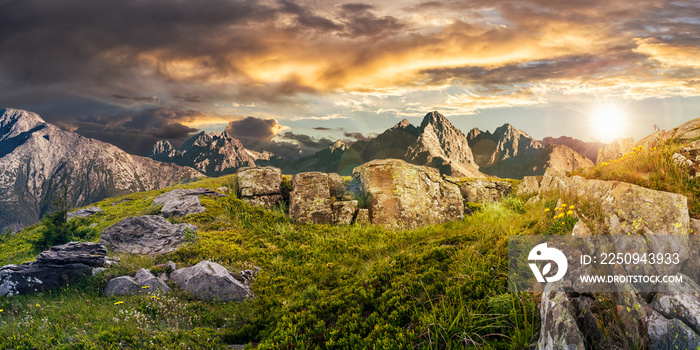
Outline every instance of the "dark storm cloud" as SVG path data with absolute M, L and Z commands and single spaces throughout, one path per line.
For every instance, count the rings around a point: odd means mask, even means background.
M 356 141 L 369 141 L 369 138 L 359 132 L 344 132 L 344 136 L 347 137 L 348 137 Z
M 330 19 L 320 16 L 314 14 L 313 11 L 308 8 L 291 1 L 281 0 L 280 3 L 282 12 L 288 13 L 296 15 L 296 19 L 299 24 L 304 27 L 318 29 L 325 31 L 339 30 L 343 28 Z
M 333 141 L 327 138 L 322 138 L 318 139 L 304 134 L 298 134 L 291 132 L 286 132 L 280 136 L 287 140 L 294 140 L 300 145 L 302 150 L 312 152 L 314 153 L 323 148 L 327 147 L 335 141 Z
M 135 112 L 123 112 L 118 114 L 101 117 L 94 116 L 80 117 L 73 121 L 59 124 L 83 136 L 93 138 L 113 144 L 131 154 L 144 155 L 157 140 L 164 139 L 170 141 L 175 147 L 179 147 L 182 143 L 198 130 L 181 124 L 204 116 L 201 112 L 190 110 L 181 110 L 161 108 L 151 108 Z
M 187 102 L 196 103 L 200 103 L 201 101 L 200 97 L 198 96 L 189 96 L 191 95 L 181 96 L 177 95 L 173 97 L 177 98 L 175 99 L 182 100 Z
M 146 102 L 160 102 L 161 100 L 157 97 L 154 96 L 150 97 L 147 96 L 143 97 L 131 97 L 119 94 L 113 94 L 109 96 L 116 99 L 125 100 L 141 101 Z
M 351 4 L 345 4 L 341 6 L 341 13 L 345 26 L 344 31 L 340 33 L 340 36 L 355 38 L 364 36 L 371 37 L 380 35 L 384 36 L 393 35 L 405 26 L 395 17 L 389 16 L 378 17 L 370 11 L 374 8 L 371 4 L 353 3 Z
M 324 127 L 314 127 L 313 130 L 323 131 L 327 131 L 332 130 L 332 128 Z
M 246 148 L 255 149 L 262 142 L 267 142 L 271 140 L 281 128 L 281 127 L 275 119 L 264 119 L 248 116 L 247 118 L 231 121 L 228 125 L 225 130 L 230 136 L 239 140 Z

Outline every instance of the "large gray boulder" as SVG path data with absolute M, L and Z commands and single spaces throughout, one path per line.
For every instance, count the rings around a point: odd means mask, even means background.
M 511 184 L 503 181 L 499 181 L 483 180 L 479 179 L 463 183 L 460 190 L 466 202 L 481 203 L 486 203 L 497 202 L 511 194 Z
M 291 217 L 300 222 L 306 223 L 323 224 L 333 223 L 333 214 L 331 206 L 329 179 L 328 174 L 320 172 L 306 172 L 294 175 L 292 179 L 292 184 L 293 190 L 290 194 L 290 205 L 289 210 Z
M 548 283 L 546 286 L 542 295 L 540 313 L 542 325 L 541 326 L 538 349 L 549 350 L 567 349 L 568 350 L 584 350 L 584 338 L 576 322 L 576 315 L 572 313 L 573 307 L 566 293 L 559 289 L 559 284 L 555 283 Z
M 165 193 L 155 198 L 152 205 L 162 205 L 161 212 L 165 217 L 185 216 L 193 214 L 205 212 L 206 208 L 202 206 L 199 199 L 198 195 L 204 195 L 216 197 L 220 197 L 224 196 L 223 194 L 203 188 L 198 188 L 194 189 L 176 189 Z
M 29 294 L 59 289 L 79 282 L 84 278 L 93 274 L 94 270 L 101 268 L 107 263 L 107 250 L 103 245 L 92 243 L 83 243 L 71 242 L 66 244 L 52 247 L 38 255 L 35 261 L 24 263 L 20 265 L 8 265 L 0 268 L 0 296 L 9 296 Z
M 210 261 L 202 261 L 194 266 L 177 270 L 170 275 L 171 280 L 193 297 L 200 300 L 215 301 L 241 301 L 254 295 L 247 284 L 235 278 L 235 276 L 224 267 Z
M 196 234 L 196 227 L 190 224 L 172 224 L 162 217 L 153 215 L 145 215 L 147 216 L 133 217 L 126 218 L 109 227 L 102 232 L 99 242 L 115 252 L 122 252 L 135 254 L 152 255 L 160 255 L 169 253 L 174 251 L 186 243 L 186 233 L 189 231 Z
M 386 159 L 382 160 L 374 160 L 357 167 L 353 171 L 353 178 L 360 183 L 360 189 L 371 197 L 370 214 L 373 223 L 390 229 L 411 228 L 449 221 L 463 219 L 464 213 L 464 206 L 458 185 L 443 178 L 437 170 L 429 167 L 413 165 L 399 159 Z
M 163 280 L 156 278 L 148 269 L 140 269 L 134 277 L 126 276 L 121 276 L 110 280 L 105 288 L 104 292 L 105 296 L 120 295 L 153 294 L 154 293 L 167 293 L 171 290 L 164 282 Z
M 95 206 L 91 206 L 83 209 L 79 209 L 74 211 L 67 214 L 67 219 L 70 220 L 76 218 L 80 218 L 89 217 L 95 214 L 99 213 L 103 213 L 103 210 L 100 208 Z
M 254 206 L 262 206 L 269 209 L 275 206 L 278 202 L 282 200 L 281 191 L 281 181 L 282 183 L 281 171 L 279 168 L 269 167 L 245 167 L 239 169 L 237 173 L 239 192 L 239 197 L 244 201 Z

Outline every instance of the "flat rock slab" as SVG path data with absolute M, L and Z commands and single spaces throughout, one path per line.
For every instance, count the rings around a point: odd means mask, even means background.
M 480 203 L 490 203 L 499 201 L 508 196 L 511 192 L 511 183 L 501 181 L 479 180 L 462 183 L 460 190 L 464 198 L 467 202 Z
M 293 190 L 290 194 L 290 204 L 289 211 L 292 218 L 302 223 L 328 224 L 333 222 L 333 214 L 331 206 L 329 179 L 328 174 L 320 172 L 305 172 L 294 175 L 292 179 Z
M 216 197 L 223 197 L 224 195 L 218 192 L 203 188 L 198 188 L 194 189 L 176 189 L 156 197 L 153 202 L 153 205 L 162 205 L 161 212 L 165 217 L 176 216 L 185 216 L 193 214 L 205 212 L 206 208 L 202 206 L 199 200 L 199 195 L 204 195 Z
M 91 206 L 91 207 L 76 210 L 67 214 L 67 218 L 68 220 L 76 218 L 82 218 L 91 216 L 98 213 L 103 213 L 103 210 L 100 208 L 95 206 Z
M 202 261 L 194 266 L 177 270 L 171 274 L 171 280 L 193 297 L 200 300 L 215 301 L 241 301 L 254 295 L 247 284 L 236 279 L 234 275 L 224 267 L 210 261 Z
M 121 276 L 110 280 L 105 288 L 104 293 L 106 296 L 117 295 L 133 295 L 142 294 L 165 293 L 170 292 L 170 288 L 165 284 L 163 280 L 156 278 L 148 269 L 140 269 L 134 277 L 126 276 Z
M 126 218 L 111 226 L 103 231 L 99 242 L 107 247 L 117 252 L 148 255 L 160 255 L 169 253 L 174 251 L 186 243 L 185 236 L 188 230 L 196 233 L 196 227 L 190 224 L 172 224 L 162 217 L 153 215 L 145 215 L 147 216 L 133 217 Z
M 239 193 L 241 197 L 248 197 L 266 195 L 273 195 L 281 193 L 281 184 L 282 180 L 281 175 L 281 171 L 279 168 L 269 167 L 257 167 L 253 168 L 247 167 L 238 170 L 237 175 L 238 179 Z
M 54 247 L 41 253 L 35 261 L 24 263 L 20 265 L 8 265 L 0 268 L 0 296 L 9 296 L 30 294 L 59 289 L 79 282 L 84 278 L 91 275 L 95 269 L 102 268 L 107 262 L 107 250 L 103 245 L 92 243 L 81 243 L 71 242 L 66 244 Z

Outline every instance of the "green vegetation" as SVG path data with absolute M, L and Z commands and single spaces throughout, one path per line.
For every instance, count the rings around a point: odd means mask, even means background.
M 673 163 L 672 155 L 685 145 L 676 140 L 670 140 L 650 149 L 640 147 L 618 159 L 590 168 L 575 171 L 571 175 L 578 175 L 591 179 L 612 180 L 623 181 L 656 190 L 678 193 L 687 196 L 690 215 L 696 218 L 700 218 L 700 178 L 690 179 L 689 170 Z
M 223 198 L 199 197 L 207 212 L 176 220 L 197 225 L 198 232 L 186 246 L 174 253 L 156 258 L 122 255 L 120 264 L 77 285 L 58 291 L 30 296 L 0 297 L 0 348 L 31 349 L 120 349 L 125 347 L 144 349 L 180 348 L 195 349 L 225 348 L 226 344 L 248 344 L 259 349 L 365 348 L 370 349 L 451 349 L 469 347 L 488 349 L 523 349 L 535 342 L 540 320 L 532 294 L 507 292 L 507 236 L 512 235 L 539 234 L 563 232 L 550 212 L 557 198 L 526 205 L 523 198 L 510 197 L 498 203 L 484 205 L 461 222 L 453 222 L 411 230 L 388 231 L 374 226 L 355 226 L 305 225 L 290 221 L 283 207 L 270 211 L 251 207 L 235 197 L 235 190 Z M 161 272 L 159 265 L 171 260 L 182 267 L 194 264 L 207 258 L 236 272 L 256 265 L 262 268 L 253 286 L 256 298 L 240 303 L 196 302 L 177 289 L 167 296 L 144 295 L 106 298 L 100 293 L 109 279 L 145 268 Z M 105 212 L 88 218 L 68 221 L 78 229 L 96 233 L 123 218 L 158 211 L 151 206 L 154 197 L 171 188 L 107 199 L 96 204 Z M 32 259 L 38 253 L 31 244 L 50 224 L 45 221 L 0 241 L 0 264 L 19 263 Z M 235 175 L 176 186 L 181 188 L 235 186 Z M 87 233 L 81 240 L 98 241 L 98 234 Z

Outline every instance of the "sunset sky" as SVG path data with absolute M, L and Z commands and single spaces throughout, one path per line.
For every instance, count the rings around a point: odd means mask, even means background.
M 617 0 L 433 1 L 381 1 L 359 2 L 308 1 L 38 0 L 0 0 L 0 107 L 22 108 L 39 113 L 49 122 L 90 137 L 110 142 L 132 153 L 143 154 L 157 139 L 166 138 L 178 145 L 195 132 L 228 130 L 249 148 L 266 149 L 291 158 L 312 153 L 338 139 L 356 140 L 378 133 L 405 118 L 417 125 L 428 111 L 438 110 L 465 133 L 474 127 L 490 131 L 507 122 L 537 138 L 566 135 L 586 141 L 608 141 L 614 136 L 642 137 L 652 132 L 654 125 L 667 129 L 700 116 L 700 3 L 696 1 Z

